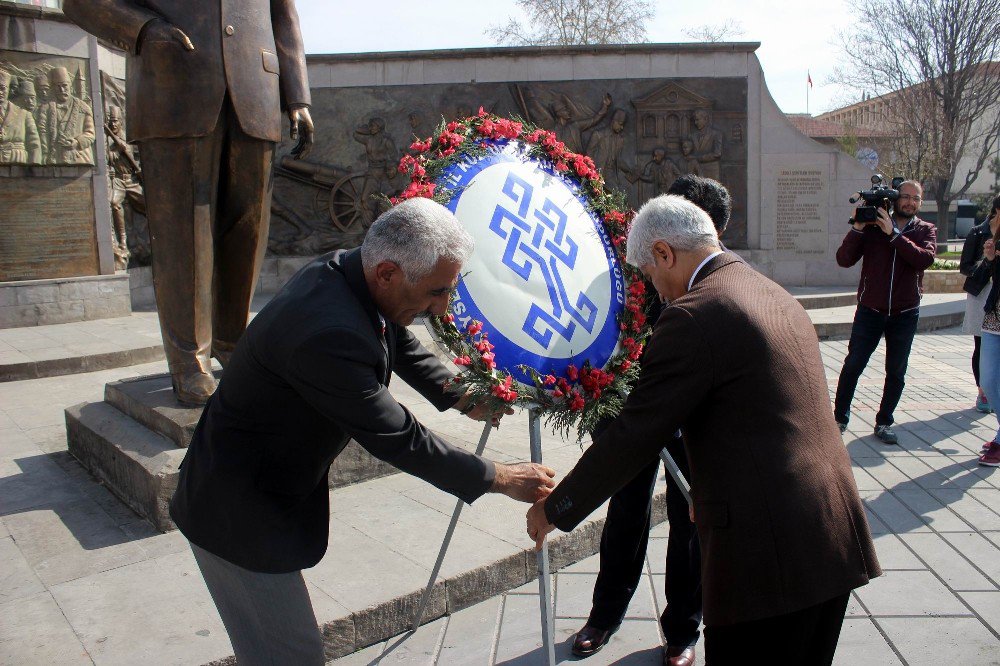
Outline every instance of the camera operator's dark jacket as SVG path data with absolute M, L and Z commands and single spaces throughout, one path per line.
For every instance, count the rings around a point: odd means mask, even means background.
M 888 237 L 876 224 L 867 225 L 861 232 L 851 228 L 836 253 L 837 264 L 847 269 L 863 259 L 861 277 L 858 289 L 858 300 L 860 304 L 884 314 L 896 314 L 919 307 L 922 291 L 922 281 L 923 271 L 931 266 L 936 254 L 936 229 L 934 225 L 915 217 L 897 234 Z
M 967 277 L 963 289 L 968 292 L 977 295 L 981 290 L 973 291 L 974 287 L 984 285 L 988 288 L 993 267 L 984 258 L 984 252 L 983 248 L 986 241 L 993 237 L 988 220 L 979 225 L 973 226 L 966 238 L 963 248 L 959 268 L 961 274 Z

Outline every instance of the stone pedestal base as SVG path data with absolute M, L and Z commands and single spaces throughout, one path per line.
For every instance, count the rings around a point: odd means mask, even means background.
M 105 389 L 105 401 L 98 403 L 81 403 L 65 410 L 69 451 L 101 482 L 133 510 L 163 532 L 176 529 L 168 514 L 168 504 L 176 487 L 178 470 L 201 414 L 202 408 L 183 406 L 174 399 L 169 375 L 163 374 L 109 383 Z M 336 460 L 329 473 L 329 486 L 334 488 L 368 480 L 396 472 L 395 468 L 373 457 L 352 441 Z
M 57 324 L 89 320 L 125 317 L 132 313 L 128 277 L 125 273 L 111 275 L 4 282 L 0 282 L 0 329 Z

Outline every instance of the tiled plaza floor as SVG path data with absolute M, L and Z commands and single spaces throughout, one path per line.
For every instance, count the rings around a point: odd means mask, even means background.
M 63 409 L 72 404 L 101 399 L 106 381 L 163 371 L 162 363 L 92 373 L 0 384 L 0 664 L 202 664 L 232 653 L 182 536 L 156 534 L 82 470 L 66 453 Z M 975 393 L 969 368 L 972 339 L 953 330 L 917 336 L 899 414 L 900 447 L 886 447 L 870 436 L 881 387 L 882 352 L 876 352 L 859 388 L 855 415 L 845 439 L 870 517 L 885 575 L 854 595 L 838 652 L 838 664 L 1000 664 L 1000 472 L 975 465 L 976 452 L 997 426 L 995 417 L 976 414 L 971 408 Z M 407 639 L 394 639 L 339 660 L 335 663 L 488 664 L 539 664 L 538 600 L 534 583 L 429 624 Z M 659 664 L 662 639 L 655 618 L 664 605 L 662 596 L 666 527 L 660 527 L 651 540 L 646 575 L 625 624 L 608 647 L 587 663 Z M 335 557 L 348 541 L 370 543 L 362 556 L 372 568 L 351 579 L 341 570 L 319 567 L 307 575 L 318 613 L 339 611 L 341 600 L 322 591 L 369 585 L 406 585 L 403 573 L 426 577 L 413 558 L 389 551 L 373 537 L 340 538 L 334 533 L 330 549 Z M 597 567 L 594 557 L 562 570 L 555 576 L 558 655 L 566 660 L 572 634 L 583 624 Z M 846 342 L 823 342 L 831 389 L 846 351 Z M 511 522 L 509 539 L 519 538 L 521 508 L 503 505 L 502 515 Z M 384 508 L 385 523 L 417 524 Z
M 856 480 L 866 505 L 884 575 L 852 595 L 834 664 L 845 666 L 1000 664 L 1000 471 L 975 464 L 980 445 L 995 434 L 997 419 L 970 409 L 976 394 L 970 370 L 971 338 L 952 331 L 919 335 L 913 347 L 906 388 L 897 416 L 900 446 L 886 446 L 871 436 L 881 394 L 884 345 L 877 350 L 859 384 L 851 426 L 844 438 L 853 461 Z M 331 663 L 341 666 L 381 663 L 443 664 L 543 664 L 537 586 L 533 583 L 420 628 L 414 635 L 401 636 Z M 664 523 L 651 533 L 645 573 L 620 630 L 601 652 L 585 661 L 589 664 L 662 664 L 663 637 L 656 620 L 665 605 L 663 593 L 667 527 Z M 596 555 L 555 574 L 556 652 L 558 662 L 573 660 L 570 649 L 574 633 L 585 623 L 599 563 Z M 821 343 L 832 396 L 847 347 L 846 340 Z M 780 661 L 780 646 L 765 646 L 770 653 Z

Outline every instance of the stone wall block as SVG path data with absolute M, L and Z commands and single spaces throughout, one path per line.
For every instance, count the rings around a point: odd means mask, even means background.
M 39 284 L 37 285 L 27 285 L 18 287 L 16 291 L 17 304 L 22 305 L 30 305 L 57 302 L 59 299 L 59 287 L 55 284 Z
M 472 82 L 476 80 L 476 65 L 473 60 L 453 59 L 442 59 L 430 60 L 424 63 L 423 84 Z
M 43 303 L 34 305 L 37 316 L 37 325 L 47 325 L 86 320 L 86 311 L 84 301 L 65 301 L 63 302 Z

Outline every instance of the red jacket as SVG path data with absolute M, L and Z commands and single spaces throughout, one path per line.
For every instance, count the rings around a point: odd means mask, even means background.
M 919 307 L 922 291 L 922 281 L 923 271 L 931 266 L 936 254 L 936 229 L 934 225 L 914 217 L 908 224 L 892 236 L 888 236 L 875 224 L 867 225 L 861 232 L 851 228 L 836 253 L 837 264 L 847 269 L 863 259 L 861 277 L 858 289 L 858 300 L 860 304 L 885 314 L 895 314 Z

